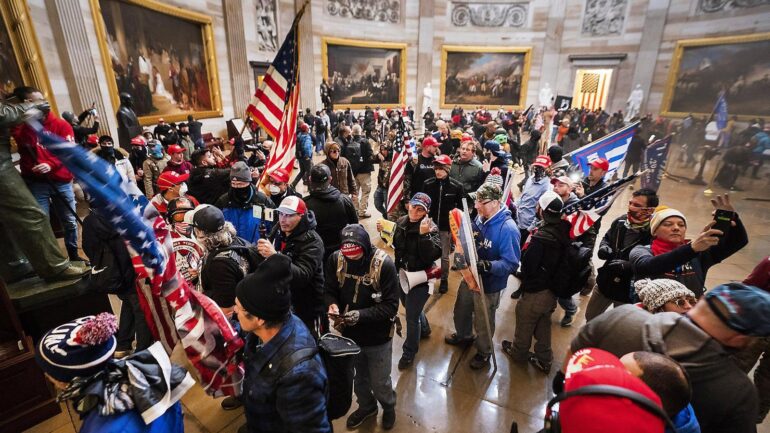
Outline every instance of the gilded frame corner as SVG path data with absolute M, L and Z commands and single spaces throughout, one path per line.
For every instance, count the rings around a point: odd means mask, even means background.
M 525 108 L 533 47 L 511 47 L 489 46 L 472 46 L 450 45 L 443 45 L 441 49 L 440 99 L 439 104 L 440 109 L 450 109 L 455 106 L 459 106 L 465 109 L 474 109 L 479 105 L 490 105 L 488 104 L 449 104 L 445 102 L 446 85 L 447 55 L 451 52 L 498 53 L 507 53 L 524 54 L 524 61 L 523 76 L 518 104 L 506 104 L 500 106 L 506 109 L 517 110 Z
M 770 32 L 763 33 L 720 37 L 690 39 L 678 40 L 675 47 L 664 90 L 660 111 L 660 115 L 665 117 L 680 118 L 685 118 L 690 112 L 674 112 L 670 110 L 674 94 L 674 90 L 682 59 L 685 49 L 692 47 L 753 42 L 770 40 Z M 745 121 L 764 116 L 759 115 L 738 115 L 738 120 Z M 708 116 L 709 113 L 692 112 L 696 116 Z
M 157 0 L 119 0 L 119 1 L 192 22 L 200 26 L 205 55 L 209 87 L 212 106 L 212 110 L 186 112 L 182 114 L 140 116 L 139 120 L 141 125 L 151 125 L 157 123 L 158 119 L 163 118 L 168 122 L 186 120 L 188 114 L 193 114 L 197 118 L 214 118 L 223 116 L 221 93 L 219 82 L 217 59 L 214 44 L 212 18 L 204 14 L 169 5 Z M 103 19 L 99 0 L 89 0 L 100 51 L 105 72 L 108 82 L 108 86 L 113 109 L 117 110 L 120 104 L 115 73 L 111 66 L 109 50 L 107 46 L 106 28 Z
M 41 52 L 40 46 L 30 18 L 30 14 L 26 0 L 7 0 L 0 2 L 0 14 L 9 34 L 13 52 L 25 85 L 30 85 L 40 89 L 46 99 L 50 104 L 53 111 L 58 114 L 57 107 Z
M 405 106 L 406 96 L 406 83 L 407 43 L 403 43 L 385 42 L 328 37 L 322 37 L 321 42 L 322 73 L 323 79 L 328 82 L 329 78 L 328 73 L 328 44 L 370 48 L 395 49 L 400 50 L 401 58 L 399 72 L 399 102 L 396 104 L 384 104 L 380 103 L 364 104 L 347 104 L 333 103 L 333 109 L 345 108 L 356 109 L 362 109 L 367 106 L 378 105 L 382 108 L 399 108 Z

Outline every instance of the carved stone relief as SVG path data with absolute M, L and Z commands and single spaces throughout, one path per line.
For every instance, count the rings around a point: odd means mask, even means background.
M 344 18 L 350 18 L 362 20 L 396 23 L 400 22 L 401 10 L 401 3 L 397 0 L 326 0 L 326 10 L 329 15 Z
M 590 36 L 598 36 L 619 35 L 623 33 L 626 14 L 628 7 L 629 0 L 587 0 L 582 25 L 582 34 Z
M 274 52 L 278 50 L 278 35 L 276 9 L 276 0 L 255 0 L 256 12 L 256 27 L 258 50 L 261 51 Z
M 453 25 L 459 27 L 469 26 L 480 27 L 513 27 L 517 28 L 524 27 L 527 22 L 529 3 L 523 3 L 503 4 L 497 3 L 475 2 L 452 2 L 451 20 Z
M 711 13 L 737 9 L 750 8 L 763 5 L 770 5 L 770 0 L 699 0 L 699 12 Z

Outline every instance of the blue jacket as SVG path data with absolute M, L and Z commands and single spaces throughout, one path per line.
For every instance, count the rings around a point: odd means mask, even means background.
M 522 194 L 516 202 L 518 221 L 518 227 L 521 229 L 529 230 L 535 220 L 537 203 L 542 194 L 552 189 L 549 177 L 545 176 L 537 182 L 534 181 L 534 177 L 530 175 L 524 187 Z
M 481 275 L 485 293 L 494 293 L 504 290 L 507 285 L 508 276 L 512 274 L 519 266 L 521 254 L 520 247 L 520 233 L 512 219 L 510 211 L 506 208 L 502 209 L 486 221 L 482 221 L 481 217 L 477 216 L 474 222 L 474 235 L 479 260 L 485 260 L 490 261 L 491 265 L 490 271 Z
M 107 416 L 101 416 L 98 410 L 93 410 L 87 414 L 81 427 L 80 433 L 184 433 L 183 417 L 180 403 L 177 402 L 164 413 L 147 426 L 137 410 L 131 410 L 123 413 Z
M 244 351 L 246 367 L 242 399 L 249 433 L 269 432 L 274 433 L 288 432 L 321 433 L 332 432 L 327 416 L 326 396 L 328 387 L 326 372 L 319 355 L 299 363 L 281 377 L 276 377 L 275 371 L 283 358 L 303 348 L 316 347 L 316 342 L 302 321 L 296 316 L 292 314 L 275 336 L 262 346 L 257 346 L 258 338 L 252 334 L 248 335 Z
M 701 430 L 692 406 L 688 404 L 686 407 L 671 420 L 676 428 L 676 432 L 671 432 L 670 429 L 666 429 L 666 433 L 700 433 Z
M 313 139 L 309 133 L 303 133 L 301 132 L 297 134 L 297 143 L 298 155 L 303 158 L 311 158 L 313 150 Z
M 226 222 L 232 223 L 236 230 L 238 236 L 255 245 L 260 237 L 259 229 L 262 224 L 266 209 L 270 209 L 275 208 L 274 203 L 263 193 L 252 187 L 252 193 L 248 200 L 244 203 L 239 202 L 236 198 L 232 196 L 232 192 L 225 193 L 216 201 L 214 205 L 222 210 Z M 266 233 L 270 233 L 274 222 L 264 220 L 264 226 Z M 277 220 L 277 213 L 274 218 Z

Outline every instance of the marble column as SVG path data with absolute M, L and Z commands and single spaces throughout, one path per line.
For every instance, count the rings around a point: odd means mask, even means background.
M 629 96 L 634 87 L 639 83 L 644 93 L 644 98 L 640 107 L 640 114 L 645 112 L 650 93 L 651 88 L 654 77 L 656 64 L 660 49 L 667 15 L 671 0 L 650 0 L 648 6 L 643 27 L 644 27 L 644 36 L 641 40 L 638 54 L 636 60 L 632 84 L 632 88 L 626 90 Z M 627 89 L 621 89 L 622 92 Z
M 315 50 L 313 42 L 313 12 L 322 13 L 322 5 L 316 5 L 308 4 L 298 26 L 299 33 L 300 77 L 300 109 L 310 108 L 314 112 L 321 108 L 319 87 L 321 81 L 320 77 L 316 80 L 314 68 Z M 298 12 L 307 0 L 295 0 L 295 12 Z
M 434 24 L 435 4 L 435 0 L 420 0 L 419 10 L 418 31 L 418 48 L 416 78 L 415 82 L 417 87 L 415 93 L 416 97 L 415 110 L 415 119 L 420 125 L 422 122 L 422 116 L 427 108 L 423 106 L 423 90 L 427 83 L 431 82 L 431 86 L 433 90 L 432 109 L 435 113 L 439 111 L 440 99 L 439 88 L 438 83 L 432 83 L 434 53 L 436 50 L 434 47 Z
M 559 78 L 561 71 L 559 70 L 561 63 L 560 61 L 562 40 L 564 29 L 565 10 L 567 9 L 566 0 L 552 0 L 549 6 L 549 11 L 545 31 L 545 38 L 543 46 L 543 57 L 539 83 L 530 83 L 538 86 L 533 94 L 537 95 L 540 89 L 547 83 L 554 89 L 554 97 L 559 91 L 563 91 L 560 86 Z
M 239 0 L 223 0 L 224 18 L 228 51 L 228 60 L 231 74 L 230 79 L 234 113 L 236 117 L 243 117 L 250 98 L 250 72 L 247 55 L 243 8 L 244 4 Z
M 89 41 L 94 38 L 92 23 L 86 26 L 85 17 L 91 18 L 91 14 L 82 10 L 79 1 L 66 1 L 46 0 L 46 5 L 55 39 L 62 42 L 56 44 L 67 84 L 71 97 L 72 109 L 76 116 L 90 107 L 94 104 L 100 116 L 100 134 L 106 134 L 113 130 L 118 131 L 109 97 L 100 90 L 100 80 L 95 67 L 102 64 L 94 60 Z M 59 107 L 61 111 L 68 107 Z

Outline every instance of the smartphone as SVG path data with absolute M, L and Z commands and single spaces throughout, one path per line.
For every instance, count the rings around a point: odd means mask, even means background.
M 723 235 L 727 235 L 731 228 L 731 223 L 735 216 L 735 212 L 720 209 L 716 209 L 714 217 L 715 223 L 712 228 L 722 231 Z

